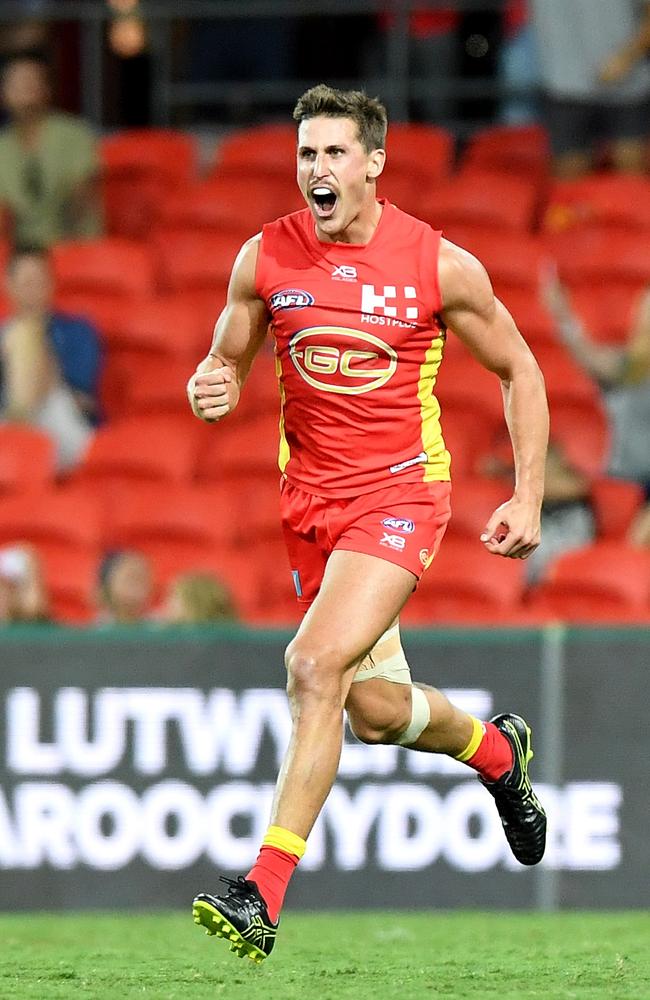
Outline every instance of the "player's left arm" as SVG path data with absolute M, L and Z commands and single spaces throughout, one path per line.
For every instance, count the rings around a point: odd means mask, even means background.
M 481 364 L 500 378 L 503 392 L 505 416 L 513 447 L 515 471 L 515 485 L 513 497 L 494 512 L 480 537 L 490 552 L 513 558 L 526 558 L 539 545 L 541 504 L 543 499 L 545 465 L 549 426 L 548 409 L 543 377 L 535 359 L 506 308 L 494 295 L 489 278 L 482 264 L 467 252 L 443 239 L 439 259 L 439 279 L 442 302 L 441 318 L 450 330 L 459 337 Z

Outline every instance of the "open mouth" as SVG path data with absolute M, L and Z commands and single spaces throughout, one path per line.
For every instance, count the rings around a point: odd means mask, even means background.
M 317 214 L 319 218 L 324 219 L 331 217 L 335 210 L 338 199 L 334 191 L 327 187 L 323 186 L 315 187 L 311 192 L 311 197 Z

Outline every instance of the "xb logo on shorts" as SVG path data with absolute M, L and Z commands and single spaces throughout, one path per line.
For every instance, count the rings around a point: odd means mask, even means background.
M 397 367 L 397 352 L 375 335 L 350 329 L 324 326 L 310 328 L 297 332 L 290 342 L 289 355 L 294 365 L 304 380 L 313 387 L 322 391 L 343 394 L 362 394 L 380 388 L 392 377 Z

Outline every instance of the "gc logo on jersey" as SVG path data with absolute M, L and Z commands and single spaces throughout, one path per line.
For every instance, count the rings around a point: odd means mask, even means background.
M 269 299 L 269 307 L 272 312 L 291 309 L 300 309 L 314 304 L 314 298 L 310 293 L 300 289 L 286 289 L 277 292 Z
M 345 328 L 329 327 L 314 327 L 297 332 L 291 340 L 289 351 L 290 358 L 303 379 L 313 387 L 322 391 L 343 394 L 362 394 L 380 388 L 392 377 L 397 367 L 397 352 L 373 334 Z

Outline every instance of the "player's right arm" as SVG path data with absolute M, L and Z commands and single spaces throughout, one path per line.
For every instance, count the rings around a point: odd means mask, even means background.
M 215 326 L 211 348 L 206 358 L 199 365 L 187 384 L 188 397 L 193 414 L 206 422 L 217 421 L 234 409 L 239 400 L 240 392 L 255 356 L 265 338 L 270 318 L 265 302 L 259 298 L 255 286 L 256 263 L 261 239 L 259 233 L 244 244 L 235 261 L 229 285 L 226 305 Z

